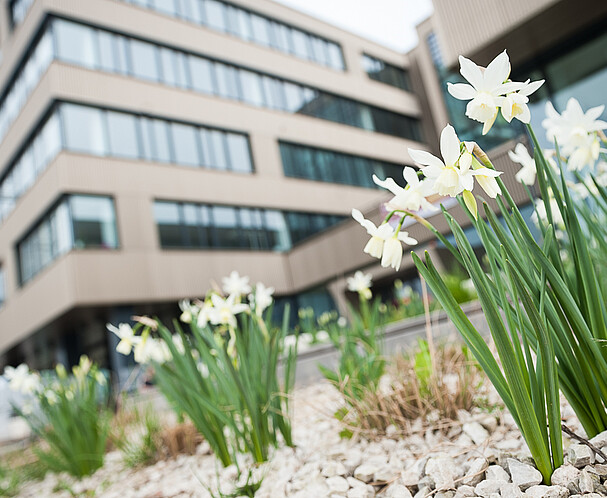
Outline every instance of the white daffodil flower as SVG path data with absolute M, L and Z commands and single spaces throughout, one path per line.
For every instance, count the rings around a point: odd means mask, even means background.
M 532 185 L 535 183 L 536 175 L 536 167 L 535 160 L 530 155 L 526 147 L 522 143 L 518 143 L 513 151 L 509 151 L 508 154 L 512 161 L 521 165 L 523 167 L 514 175 L 517 181 L 526 185 Z
M 249 277 L 245 276 L 241 277 L 237 271 L 232 271 L 229 276 L 222 279 L 223 285 L 222 290 L 228 295 L 234 295 L 237 297 L 242 295 L 246 295 L 251 292 L 251 287 L 249 284 Z
M 551 102 L 546 102 L 546 116 L 541 125 L 546 129 L 547 139 L 552 142 L 556 139 L 562 155 L 569 158 L 568 163 L 568 170 L 579 170 L 588 165 L 592 167 L 598 158 L 601 150 L 597 132 L 607 128 L 607 122 L 597 119 L 603 113 L 605 106 L 603 105 L 592 108 L 584 112 L 576 98 L 570 98 L 567 103 L 565 111 L 561 114 L 557 112 Z
M 183 300 L 179 301 L 179 307 L 183 313 L 180 316 L 180 321 L 187 324 L 191 323 L 193 318 L 195 314 L 196 308 L 189 300 Z
M 356 209 L 352 209 L 352 217 L 366 229 L 371 238 L 367 243 L 363 251 L 373 257 L 381 258 L 383 253 L 385 241 L 394 236 L 394 229 L 389 224 L 385 223 L 382 224 L 377 228 L 374 223 L 369 220 L 365 219 L 360 211 Z
M 11 366 L 6 367 L 3 375 L 9 384 L 9 388 L 14 391 L 20 392 L 24 394 L 31 394 L 37 392 L 41 387 L 40 377 L 37 373 L 31 372 L 26 364 L 19 364 L 16 368 Z
M 540 80 L 532 82 L 529 80 L 521 84 L 522 86 L 518 91 L 509 93 L 505 96 L 497 99 L 501 108 L 502 115 L 506 121 L 510 123 L 514 117 L 515 118 L 524 123 L 528 124 L 530 121 L 530 111 L 527 104 L 529 100 L 528 96 L 538 90 L 543 84 L 545 80 Z
M 346 281 L 348 290 L 359 293 L 360 296 L 366 300 L 371 299 L 372 295 L 370 288 L 372 281 L 372 274 L 366 274 L 361 271 L 356 271 L 353 277 L 349 277 Z
M 373 174 L 373 181 L 378 185 L 390 191 L 395 196 L 385 205 L 388 211 L 400 210 L 417 211 L 421 209 L 438 210 L 438 208 L 425 199 L 431 192 L 431 183 L 426 180 L 420 180 L 416 170 L 411 167 L 405 167 L 403 171 L 403 176 L 407 184 L 404 188 L 400 187 L 392 178 L 388 178 L 382 181 Z
M 502 193 L 501 189 L 498 184 L 496 178 L 502 173 L 488 168 L 482 168 L 474 171 L 476 172 L 475 177 L 480 186 L 490 198 L 495 198 Z
M 272 304 L 273 300 L 272 296 L 275 291 L 274 287 L 267 287 L 259 281 L 255 287 L 255 294 L 249 294 L 249 301 L 254 307 L 256 315 L 261 317 L 264 310 L 268 308 Z
M 107 329 L 117 335 L 120 341 L 116 348 L 116 351 L 124 355 L 129 355 L 134 347 L 141 342 L 141 336 L 136 336 L 130 325 L 125 323 L 121 323 L 116 327 L 109 323 L 105 325 Z
M 449 93 L 454 97 L 461 100 L 470 100 L 466 109 L 466 116 L 484 124 L 483 135 L 489 131 L 497 116 L 500 103 L 499 97 L 505 94 L 519 89 L 521 84 L 507 82 L 511 68 L 507 53 L 505 51 L 500 54 L 485 68 L 480 67 L 470 60 L 462 56 L 459 57 L 460 67 L 460 73 L 469 83 L 447 84 Z
M 403 250 L 400 237 L 402 233 L 399 233 L 398 236 L 392 237 L 386 240 L 381 261 L 381 267 L 391 267 L 398 271 L 402 262 Z M 403 237 L 409 241 L 403 240 L 403 241 L 408 243 L 413 242 L 412 246 L 418 242 L 415 239 L 409 238 L 407 232 L 402 232 Z
M 54 391 L 49 389 L 44 392 L 44 395 L 49 405 L 53 405 L 57 403 L 59 401 L 59 397 L 58 396 Z
M 211 303 L 205 300 L 202 305 L 198 310 L 197 315 L 197 324 L 198 328 L 202 329 L 202 328 L 206 327 L 209 322 L 209 315 L 210 311 L 213 307 Z
M 172 337 L 173 344 L 178 352 L 182 355 L 185 353 L 185 347 L 183 341 L 182 336 L 178 334 L 173 334 Z
M 147 364 L 152 361 L 161 364 L 172 359 L 169 348 L 164 341 L 149 336 L 136 345 L 134 349 L 134 357 L 136 363 L 143 364 Z
M 238 296 L 235 294 L 231 294 L 225 299 L 216 294 L 212 294 L 211 298 L 213 306 L 209 311 L 209 318 L 211 323 L 215 325 L 228 325 L 235 328 L 237 324 L 235 316 L 237 314 L 247 310 L 248 306 L 243 303 L 237 303 L 235 302 Z

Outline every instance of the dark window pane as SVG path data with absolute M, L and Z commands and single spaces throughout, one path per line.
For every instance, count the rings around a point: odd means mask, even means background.
M 181 224 L 180 207 L 177 203 L 159 202 L 154 202 L 154 217 L 158 227 L 161 247 L 183 247 L 185 244 Z
M 72 196 L 70 199 L 70 211 L 72 216 L 74 243 L 75 248 L 92 247 L 113 248 L 117 248 L 117 238 L 116 227 L 113 203 L 111 199 L 102 197 Z
M 214 239 L 217 247 L 230 248 L 237 248 L 241 246 L 238 227 L 238 221 L 236 209 L 232 207 L 218 206 L 214 206 L 212 209 L 212 215 L 214 226 Z

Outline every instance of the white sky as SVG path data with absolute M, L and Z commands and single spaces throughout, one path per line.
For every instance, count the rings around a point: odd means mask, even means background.
M 408 51 L 417 44 L 417 37 L 414 26 L 429 16 L 433 10 L 431 0 L 274 0 L 289 6 L 381 44 L 402 52 Z

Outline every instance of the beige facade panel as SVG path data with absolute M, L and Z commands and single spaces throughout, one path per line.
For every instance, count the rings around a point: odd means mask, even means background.
M 438 31 L 446 65 L 450 66 L 456 63 L 459 54 L 468 55 L 479 47 L 486 45 L 491 41 L 509 31 L 529 18 L 562 0 L 462 0 L 433 0 Z

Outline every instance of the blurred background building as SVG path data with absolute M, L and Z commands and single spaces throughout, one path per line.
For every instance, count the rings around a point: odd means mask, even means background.
M 419 26 L 420 44 L 408 54 L 398 53 L 269 0 L 4 0 L 0 9 L 0 88 L 0 366 L 25 361 L 33 368 L 46 368 L 59 361 L 72 365 L 84 351 L 103 365 L 126 373 L 130 359 L 113 354 L 115 337 L 105 330 L 106 322 L 128 321 L 133 314 L 154 314 L 167 321 L 178 314 L 177 300 L 202 295 L 232 269 L 275 288 L 279 308 L 313 306 L 317 312 L 346 306 L 345 277 L 360 268 L 375 274 L 376 291 L 388 293 L 394 278 L 415 279 L 415 272 L 406 256 L 399 274 L 383 269 L 362 251 L 367 235 L 349 217 L 352 206 L 379 218 L 378 205 L 387 195 L 372 184 L 371 174 L 401 180 L 402 165 L 413 164 L 406 152 L 408 146 L 437 152 L 438 134 L 447 122 L 455 124 L 461 139 L 477 139 L 491 154 L 521 205 L 530 202 L 526 192 L 511 180 L 516 168 L 506 157 L 522 130 L 497 124 L 488 137 L 480 137 L 480 126 L 464 117 L 465 102 L 444 98 L 445 81 L 458 81 L 458 53 L 484 65 L 505 48 L 512 59 L 514 79 L 548 79 L 534 102 L 534 124 L 541 122 L 544 102 L 550 98 L 560 110 L 572 94 L 586 107 L 602 104 L 607 80 L 607 2 L 585 0 L 531 1 L 434 0 L 435 14 Z M 443 252 L 424 228 L 414 224 L 407 229 L 428 251 Z M 442 227 L 438 214 L 431 221 Z

